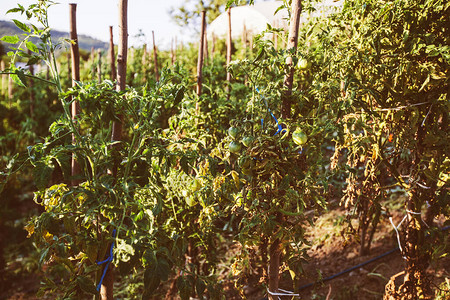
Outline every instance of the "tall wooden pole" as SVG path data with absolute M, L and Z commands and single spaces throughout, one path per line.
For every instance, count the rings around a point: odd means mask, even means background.
M 5 86 L 6 82 L 6 76 L 8 75 L 1 75 L 0 78 L 1 78 L 0 93 L 2 95 L 4 94 L 4 90 L 6 90 Z M 4 61 L 0 59 L 0 70 L 3 71 L 4 71 L 6 67 L 5 68 L 5 63 Z
M 71 45 L 72 74 L 72 86 L 75 87 L 76 85 L 76 81 L 80 81 L 80 70 L 79 66 L 80 62 L 78 40 L 77 34 L 76 19 L 76 12 L 77 4 L 72 3 L 69 4 L 70 8 L 70 39 L 74 42 Z M 78 163 L 75 158 L 74 154 L 72 154 L 72 158 L 71 167 L 72 167 L 71 172 L 73 178 L 81 173 L 81 169 Z M 80 113 L 80 109 L 78 101 L 74 101 L 71 106 L 72 119 L 76 122 L 77 115 Z M 72 185 L 78 185 L 80 180 L 72 179 Z M 75 134 L 72 134 L 72 143 L 75 144 L 76 142 L 75 138 Z
M 154 31 L 152 31 L 153 42 L 154 58 L 155 73 L 156 81 L 159 81 L 159 77 L 158 64 L 157 53 L 157 49 L 155 41 Z
M 228 24 L 227 43 L 227 47 L 226 62 L 228 68 L 229 66 L 231 61 L 232 45 L 231 26 L 231 7 L 229 7 L 227 12 L 228 16 Z M 226 76 L 227 85 L 226 89 L 227 95 L 227 99 L 231 98 L 230 97 L 231 85 L 231 74 L 228 70 Z
M 197 87 L 196 91 L 199 98 L 202 92 L 202 73 L 204 54 L 205 45 L 204 47 L 205 34 L 206 14 L 206 12 L 202 10 L 201 15 L 201 27 L 200 40 L 198 56 L 197 73 Z M 196 108 L 197 114 L 199 109 L 198 103 L 196 104 Z
M 126 87 L 127 53 L 128 49 L 128 35 L 127 16 L 128 0 L 119 0 L 119 38 L 117 64 L 117 78 L 116 91 L 124 91 Z M 113 265 L 111 264 L 107 270 L 100 290 L 100 295 L 102 300 L 114 300 L 113 292 L 114 276 Z M 114 121 L 113 124 L 111 139 L 113 141 L 120 141 L 122 138 L 122 128 L 123 116 L 119 116 L 119 121 Z M 115 177 L 117 176 L 117 169 L 118 167 L 115 161 L 112 169 L 108 170 L 108 173 Z
M 34 117 L 35 99 L 34 86 L 34 82 L 32 78 L 31 77 L 29 81 L 30 99 L 30 117 L 32 118 Z M 31 64 L 29 66 L 29 71 L 31 75 L 34 75 L 34 66 L 35 65 Z M 28 50 L 28 54 L 31 55 L 31 52 L 32 51 Z
M 115 63 L 115 54 L 113 38 L 113 26 L 109 26 L 110 34 L 110 54 L 111 74 L 111 79 L 113 82 L 115 81 L 117 77 L 117 73 Z
M 269 269 L 268 267 L 269 291 L 272 293 L 277 293 L 279 286 L 279 273 L 282 251 L 282 240 L 279 238 L 275 238 L 270 242 L 269 255 Z M 282 103 L 281 116 L 286 119 L 290 118 L 291 102 L 291 98 L 294 72 L 293 59 L 291 56 L 286 59 L 286 64 L 290 72 L 285 76 L 284 85 L 285 90 L 282 93 Z M 298 37 L 298 32 L 301 9 L 301 0 L 292 0 L 292 8 L 290 24 L 289 39 L 288 49 L 293 49 L 295 53 L 297 47 Z M 276 216 L 276 221 L 280 224 L 284 222 L 284 215 L 277 213 Z M 269 293 L 269 300 L 274 300 L 279 298 L 275 296 Z
M 9 104 L 9 108 L 11 108 L 11 103 L 13 96 L 13 87 L 14 87 L 12 78 L 10 75 L 8 78 L 8 94 Z
M 294 74 L 293 57 L 289 56 L 286 60 L 286 64 L 288 68 L 289 72 L 284 79 L 284 90 L 282 93 L 282 107 L 281 116 L 285 119 L 290 118 L 292 87 L 293 86 Z M 287 50 L 291 50 L 295 53 L 297 48 L 298 40 L 298 35 L 300 19 L 301 7 L 301 0 L 292 0 L 292 8 L 290 24 L 288 40 Z

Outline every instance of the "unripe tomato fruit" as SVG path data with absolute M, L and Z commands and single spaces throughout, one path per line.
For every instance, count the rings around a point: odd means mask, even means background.
M 235 127 L 230 127 L 228 130 L 228 134 L 234 139 L 236 138 L 239 132 L 239 129 Z
M 300 70 L 305 70 L 309 69 L 311 65 L 309 61 L 305 58 L 301 58 L 301 60 L 300 58 L 297 64 L 297 68 Z
M 240 149 L 241 151 L 241 147 L 240 143 L 238 143 L 234 141 L 232 141 L 231 143 L 230 141 L 229 147 L 229 151 L 233 153 L 239 153 Z
M 254 137 L 250 136 L 247 136 L 242 139 L 242 143 L 243 143 L 245 147 L 249 147 L 253 142 L 254 141 Z
M 294 143 L 298 145 L 302 145 L 306 143 L 308 138 L 307 139 L 307 135 L 300 129 L 296 129 L 293 133 L 292 136 Z
M 192 183 L 191 187 L 191 191 L 194 192 L 195 192 L 201 189 L 201 183 L 199 179 L 195 178 Z

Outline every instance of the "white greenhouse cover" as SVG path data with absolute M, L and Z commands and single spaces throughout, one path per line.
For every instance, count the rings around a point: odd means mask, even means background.
M 283 1 L 267 1 L 256 3 L 250 6 L 240 6 L 231 8 L 231 27 L 232 39 L 241 39 L 244 28 L 244 25 L 249 35 L 253 35 L 258 34 L 267 29 L 267 24 L 279 28 L 287 28 L 288 20 L 288 12 L 286 8 L 281 9 L 275 14 L 276 10 L 283 5 Z M 208 38 L 211 38 L 214 33 L 214 37 L 225 38 L 228 30 L 228 13 L 225 12 L 220 15 L 212 22 L 207 27 Z M 303 12 L 300 19 L 302 23 L 309 17 L 314 17 L 328 14 L 334 8 L 338 8 L 342 6 L 344 0 L 326 0 L 316 5 L 316 11 L 309 15 Z

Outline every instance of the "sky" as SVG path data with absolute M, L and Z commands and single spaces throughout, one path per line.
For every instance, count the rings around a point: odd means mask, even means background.
M 172 20 L 169 14 L 169 10 L 180 6 L 185 0 L 130 0 L 128 3 L 128 20 L 129 46 L 139 46 L 145 43 L 152 45 L 152 29 L 155 33 L 155 40 L 158 47 L 162 49 L 169 49 L 172 40 L 177 36 L 177 41 L 188 41 L 191 37 L 183 33 L 182 28 L 175 24 Z M 84 34 L 109 43 L 109 26 L 113 26 L 114 34 L 114 42 L 117 43 L 118 39 L 118 0 L 53 0 L 58 3 L 48 10 L 50 28 L 62 31 L 69 32 L 69 3 L 77 3 L 77 30 L 78 34 Z M 5 14 L 9 9 L 17 7 L 17 2 L 26 7 L 37 2 L 30 0 L 0 0 L 0 20 L 6 20 L 17 19 L 21 21 L 26 21 L 26 19 L 18 13 Z M 141 29 L 145 37 L 136 38 Z

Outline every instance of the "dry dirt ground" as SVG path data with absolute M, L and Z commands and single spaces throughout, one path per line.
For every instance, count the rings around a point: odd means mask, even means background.
M 395 232 L 387 217 L 382 219 L 373 240 L 370 253 L 363 256 L 359 256 L 359 244 L 353 240 L 346 240 L 342 233 L 346 227 L 343 216 L 344 212 L 338 208 L 316 217 L 315 227 L 308 228 L 308 239 L 313 246 L 307 251 L 310 257 L 304 267 L 305 272 L 296 285 L 303 286 L 333 275 L 379 256 L 398 246 Z M 404 270 L 404 260 L 398 250 L 384 257 L 325 282 L 317 283 L 312 286 L 299 291 L 300 297 L 295 298 L 289 297 L 281 297 L 280 300 L 291 299 L 316 299 L 353 300 L 357 299 L 366 300 L 383 298 L 385 286 L 390 277 Z M 237 299 L 262 300 L 267 296 L 264 290 L 252 287 L 257 285 L 258 278 L 251 278 L 248 286 L 244 289 L 245 297 L 240 295 L 234 286 L 234 281 L 224 277 L 225 284 L 223 291 L 226 299 Z M 433 279 L 434 288 L 446 281 L 450 284 L 450 256 L 447 255 L 436 260 L 430 265 L 427 271 Z M 0 292 L 0 299 L 15 300 L 32 300 L 37 299 L 34 295 L 39 286 L 40 277 L 35 276 L 17 284 L 16 293 L 2 298 Z M 292 291 L 293 283 L 288 272 L 284 272 L 281 279 L 280 287 Z M 400 208 L 390 212 L 395 224 L 399 223 L 404 216 Z M 168 288 L 168 283 L 160 289 L 160 294 L 153 299 L 163 299 L 165 294 L 164 290 Z M 450 299 L 450 290 L 448 294 L 441 299 Z M 442 225 L 444 220 L 440 219 L 436 222 Z M 236 246 L 233 252 L 240 251 Z

